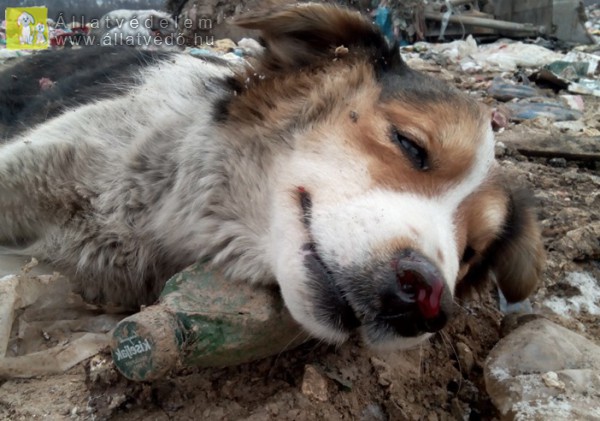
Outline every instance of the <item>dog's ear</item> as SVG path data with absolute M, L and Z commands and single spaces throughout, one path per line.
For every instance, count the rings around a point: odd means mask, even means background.
M 472 266 L 460 283 L 463 290 L 480 284 L 488 278 L 490 270 L 494 275 L 498 285 L 508 302 L 517 302 L 526 299 L 535 289 L 539 284 L 544 264 L 545 256 L 540 228 L 538 224 L 535 208 L 533 205 L 530 192 L 524 189 L 508 190 L 508 212 L 501 232 L 497 239 L 489 246 L 480 260 Z
M 325 58 L 331 60 L 338 56 L 350 54 L 366 54 L 372 61 L 377 70 L 386 70 L 404 65 L 397 45 L 390 47 L 378 28 L 359 13 L 335 6 L 313 3 L 282 6 L 265 12 L 258 12 L 244 15 L 233 22 L 242 27 L 261 31 L 262 40 L 266 48 L 262 62 L 267 70 L 283 70 L 313 65 Z

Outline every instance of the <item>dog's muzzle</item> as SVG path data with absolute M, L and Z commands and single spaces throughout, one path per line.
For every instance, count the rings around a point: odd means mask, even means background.
M 380 311 L 376 318 L 389 325 L 401 336 L 416 336 L 425 332 L 436 332 L 443 328 L 448 320 L 452 309 L 452 298 L 445 281 L 438 268 L 424 256 L 413 250 L 403 250 L 391 261 L 392 271 L 391 276 L 396 278 L 385 282 L 383 289 L 379 292 L 381 303 Z M 384 279 L 390 276 L 383 274 Z
M 450 317 L 453 305 L 452 296 L 441 272 L 434 263 L 418 251 L 411 249 L 399 250 L 389 258 L 358 267 L 342 267 L 332 262 L 326 262 L 319 254 L 317 246 L 310 235 L 310 225 L 312 202 L 308 193 L 300 189 L 300 203 L 304 213 L 303 222 L 309 233 L 310 242 L 304 245 L 303 249 L 305 266 L 310 276 L 309 284 L 314 311 L 314 315 L 318 322 L 337 330 L 349 332 L 362 325 L 367 340 L 373 344 L 398 337 L 413 337 L 438 331 L 444 327 Z

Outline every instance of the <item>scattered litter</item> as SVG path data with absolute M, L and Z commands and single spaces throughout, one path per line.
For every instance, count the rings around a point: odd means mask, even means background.
M 498 289 L 499 299 L 499 308 L 501 312 L 505 314 L 518 313 L 526 313 L 528 314 L 533 313 L 533 309 L 531 303 L 529 299 L 522 301 L 514 303 L 508 303 L 504 295 L 500 289 Z
M 212 51 L 204 48 L 192 48 L 188 50 L 188 53 L 193 56 L 209 56 L 214 55 L 216 54 Z
M 593 315 L 600 315 L 600 282 L 589 273 L 581 272 L 571 272 L 566 276 L 565 281 L 568 285 L 575 287 L 581 293 L 568 297 L 550 297 L 543 304 L 555 313 L 564 316 L 570 316 L 574 314 L 578 314 L 584 311 Z
M 95 355 L 110 345 L 111 337 L 107 334 L 100 334 L 86 333 L 83 336 L 68 343 L 56 346 L 47 350 L 29 354 L 20 357 L 4 358 L 0 358 L 0 378 L 29 378 L 44 375 L 61 373 L 67 370 L 81 362 Z
M 1 275 L 21 259 L 0 254 L 0 378 L 20 377 L 21 378 L 60 373 L 97 353 L 108 346 L 110 342 L 109 332 L 123 316 L 116 314 L 99 314 L 96 308 L 87 304 L 78 296 L 72 294 L 68 280 L 57 273 L 50 275 L 41 273 L 49 271 L 47 267 L 39 264 L 35 259 L 24 265 L 17 274 Z
M 505 102 L 517 98 L 526 98 L 540 96 L 540 92 L 534 87 L 526 85 L 519 85 L 505 81 L 499 77 L 495 77 L 488 89 L 488 94 L 497 100 Z
M 429 44 L 421 43 L 420 48 L 426 48 L 441 55 L 455 64 L 459 64 L 463 71 L 516 71 L 518 67 L 533 68 L 538 68 L 559 60 L 563 59 L 564 55 L 538 45 L 504 39 L 488 44 L 478 46 L 473 37 L 469 35 L 466 40 L 455 41 L 443 44 Z
M 581 119 L 582 115 L 581 112 L 567 107 L 561 104 L 549 102 L 518 102 L 505 104 L 511 113 L 510 119 L 517 122 L 527 120 L 543 117 L 556 121 L 568 121 Z
M 238 43 L 238 47 L 242 49 L 245 54 L 252 56 L 256 56 L 260 54 L 264 51 L 264 47 L 262 47 L 259 42 L 252 38 L 242 38 Z
M 579 95 L 561 95 L 560 97 L 566 105 L 568 105 L 571 109 L 576 110 L 582 112 L 585 110 L 585 104 L 583 98 Z

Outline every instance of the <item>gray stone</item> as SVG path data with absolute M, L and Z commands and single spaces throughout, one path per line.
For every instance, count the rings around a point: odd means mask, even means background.
M 329 400 L 328 385 L 328 380 L 317 368 L 311 365 L 306 365 L 302 382 L 301 390 L 304 395 L 312 398 L 318 401 L 325 402 Z
M 486 388 L 494 404 L 506 420 L 519 420 L 600 419 L 600 346 L 578 334 L 545 319 L 539 318 L 523 325 L 501 340 L 490 353 L 485 363 L 484 374 Z

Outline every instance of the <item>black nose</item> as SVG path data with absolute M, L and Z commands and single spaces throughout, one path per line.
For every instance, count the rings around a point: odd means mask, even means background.
M 431 261 L 421 254 L 413 250 L 402 250 L 392 262 L 393 275 L 381 296 L 381 311 L 380 318 L 384 320 L 389 324 L 402 336 L 414 336 L 427 332 L 436 332 L 443 328 L 449 317 L 452 307 L 451 295 L 444 279 L 439 270 Z

